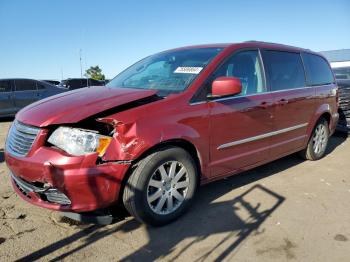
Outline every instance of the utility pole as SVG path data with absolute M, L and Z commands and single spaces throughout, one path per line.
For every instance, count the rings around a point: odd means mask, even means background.
M 80 60 L 80 64 L 81 78 L 83 77 L 82 70 L 82 49 L 80 49 L 79 54 Z

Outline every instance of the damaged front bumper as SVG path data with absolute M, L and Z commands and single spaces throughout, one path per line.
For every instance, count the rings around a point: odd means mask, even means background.
M 25 196 L 29 198 L 30 199 L 32 194 L 36 194 L 40 196 L 40 198 L 49 202 L 58 204 L 63 205 L 70 205 L 71 203 L 70 199 L 63 193 L 58 190 L 54 188 L 42 186 L 40 187 L 36 185 L 27 182 L 11 173 L 10 174 L 10 175 L 12 179 L 13 185 L 18 188 L 19 191 Z
M 35 205 L 64 212 L 87 212 L 105 208 L 117 203 L 122 182 L 125 175 L 130 166 L 130 162 L 125 161 L 121 162 L 110 162 L 102 164 L 97 164 L 97 154 L 92 154 L 77 157 L 66 155 L 59 150 L 47 147 L 40 147 L 32 154 L 26 157 L 15 157 L 5 152 L 6 162 L 10 170 L 12 183 L 15 191 L 19 195 L 25 200 Z

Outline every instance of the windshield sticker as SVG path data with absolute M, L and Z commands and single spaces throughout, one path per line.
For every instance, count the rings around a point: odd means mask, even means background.
M 199 74 L 203 68 L 204 67 L 179 67 L 174 71 L 174 73 L 178 73 L 195 74 Z

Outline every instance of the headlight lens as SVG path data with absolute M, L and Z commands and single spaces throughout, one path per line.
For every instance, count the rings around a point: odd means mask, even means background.
M 65 127 L 58 127 L 52 134 L 49 138 L 48 142 L 72 155 L 78 156 L 85 155 L 91 153 L 98 152 L 99 156 L 103 156 L 106 150 L 110 143 L 112 138 L 107 136 L 103 136 L 93 132 L 94 131 L 88 131 L 75 128 Z

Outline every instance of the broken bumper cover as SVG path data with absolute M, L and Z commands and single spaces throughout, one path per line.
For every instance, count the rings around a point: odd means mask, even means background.
M 50 209 L 66 212 L 86 212 L 108 207 L 117 202 L 123 178 L 131 163 L 124 162 L 121 164 L 109 163 L 96 165 L 97 156 L 93 154 L 77 157 L 66 155 L 59 150 L 45 147 L 41 147 L 32 154 L 26 157 L 21 158 L 5 153 L 6 162 L 11 172 L 11 178 L 14 189 L 23 199 L 35 205 Z
M 29 198 L 31 198 L 31 193 L 35 193 L 39 195 L 41 199 L 47 200 L 49 202 L 58 204 L 63 205 L 70 205 L 71 203 L 70 199 L 63 193 L 54 188 L 52 188 L 38 187 L 30 183 L 28 183 L 20 178 L 11 173 L 10 175 L 12 179 L 13 184 L 20 190 L 22 194 Z

